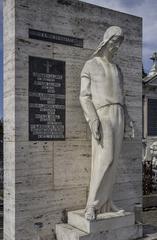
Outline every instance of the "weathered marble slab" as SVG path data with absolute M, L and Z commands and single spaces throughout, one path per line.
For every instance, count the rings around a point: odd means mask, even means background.
M 90 233 L 95 233 L 103 231 L 108 231 L 119 228 L 134 225 L 135 221 L 135 218 L 134 213 L 125 212 L 123 213 L 109 213 L 99 214 L 96 221 L 89 221 L 85 219 L 84 214 L 84 210 L 78 210 L 74 211 L 68 212 L 68 224 L 85 232 Z
M 135 225 L 127 227 L 117 229 L 110 231 L 103 231 L 95 233 L 89 234 L 86 233 L 76 228 L 75 228 L 68 224 L 57 224 L 56 227 L 56 231 L 57 239 L 60 240 L 105 240 L 114 240 L 112 239 L 121 240 L 132 240 L 137 239 L 142 237 L 142 226 L 140 225 Z
M 55 142 L 54 145 L 54 183 L 55 187 L 80 186 L 78 185 L 81 185 L 88 186 L 89 182 L 90 170 L 90 161 L 91 153 L 90 142 L 88 141 L 79 140 L 73 141 L 68 141 L 68 140 L 65 142 Z

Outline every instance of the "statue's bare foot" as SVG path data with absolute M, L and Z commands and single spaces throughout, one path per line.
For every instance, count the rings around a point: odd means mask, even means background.
M 94 207 L 87 207 L 85 213 L 85 218 L 90 221 L 96 220 L 96 211 Z
M 113 212 L 124 213 L 126 211 L 122 209 L 120 209 L 116 206 L 115 205 L 111 200 L 111 211 Z

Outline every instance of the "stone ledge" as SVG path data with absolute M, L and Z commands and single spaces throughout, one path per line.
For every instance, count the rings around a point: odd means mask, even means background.
M 121 228 L 113 230 L 97 232 L 98 233 L 93 233 L 89 234 L 79 230 L 73 227 L 68 224 L 57 224 L 56 226 L 56 230 L 57 240 L 105 240 L 103 239 L 108 240 L 133 240 L 138 239 L 142 237 L 143 233 L 142 225 L 135 225 Z
M 135 224 L 135 218 L 134 213 L 125 212 L 123 213 L 106 213 L 100 214 L 97 216 L 97 220 L 93 221 L 89 221 L 85 219 L 84 214 L 84 210 L 76 210 L 78 211 L 74 211 L 68 212 L 68 224 L 82 231 L 89 233 L 94 233 L 102 231 L 108 231 L 124 227 L 131 226 Z

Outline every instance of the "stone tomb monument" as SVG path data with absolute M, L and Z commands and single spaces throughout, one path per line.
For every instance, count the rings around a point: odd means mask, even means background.
M 138 224 L 135 225 L 135 206 L 142 203 L 142 187 L 141 148 L 142 104 L 141 65 L 142 22 L 141 18 L 88 4 L 79 1 L 59 0 L 28 1 L 24 0 L 5 0 L 4 5 L 4 240 L 51 240 L 56 238 L 56 228 L 58 239 L 113 239 L 113 236 L 119 236 L 121 240 L 134 239 L 142 235 L 142 230 Z M 97 215 L 97 220 L 89 221 L 84 216 L 84 211 L 78 209 L 85 209 L 89 187 L 91 168 L 91 134 L 79 102 L 80 88 L 80 74 L 85 63 L 92 55 L 108 27 L 115 25 L 121 27 L 125 37 L 115 61 L 120 67 L 123 73 L 124 81 L 124 90 L 126 106 L 133 122 L 135 131 L 135 139 L 125 138 L 122 145 L 117 171 L 118 173 L 113 188 L 112 198 L 116 206 L 121 209 L 125 209 L 125 213 L 101 213 Z

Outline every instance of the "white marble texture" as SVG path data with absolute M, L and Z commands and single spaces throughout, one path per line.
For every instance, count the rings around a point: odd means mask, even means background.
M 118 206 L 123 207 L 128 211 L 133 211 L 135 204 L 142 201 L 141 168 L 141 124 L 142 120 L 141 107 L 142 88 L 141 83 L 141 44 L 142 36 L 141 32 L 142 20 L 137 17 L 92 5 L 78 1 L 64 0 L 29 1 L 25 0 L 6 0 L 4 4 L 4 120 L 5 129 L 4 170 L 5 193 L 4 198 L 4 232 L 5 240 L 19 240 L 38 239 L 43 235 L 49 240 L 55 239 L 55 224 L 64 222 L 66 218 L 66 211 L 85 207 L 87 196 L 90 176 L 91 144 L 90 134 L 79 103 L 80 73 L 84 63 L 94 51 L 101 40 L 106 29 L 110 26 L 115 24 L 123 28 L 126 36 L 124 44 L 116 61 L 121 67 L 124 74 L 124 90 L 127 95 L 126 102 L 129 112 L 132 116 L 135 123 L 136 135 L 134 140 L 124 140 L 120 157 L 121 164 L 118 168 L 118 176 L 113 191 L 113 198 Z M 29 73 L 28 56 L 49 58 L 66 61 L 66 140 L 54 142 L 28 142 L 28 81 Z M 28 33 L 29 28 L 75 37 L 84 38 L 84 48 L 78 48 L 60 44 L 30 39 Z
M 57 240 L 105 240 L 130 240 L 141 239 L 142 235 L 143 237 L 142 230 L 142 226 L 140 225 L 129 226 L 127 227 L 117 229 L 110 231 L 103 231 L 95 233 L 89 234 L 79 230 L 75 228 L 70 225 L 66 224 L 57 224 L 56 226 L 56 230 Z
M 121 149 L 123 137 L 127 132 L 127 137 L 134 138 L 134 130 L 133 123 L 128 113 L 127 108 L 125 103 L 123 75 L 119 66 L 113 62 L 113 58 L 119 49 L 124 39 L 124 34 L 122 29 L 117 26 L 110 26 L 104 33 L 103 41 L 100 43 L 90 59 L 86 62 L 81 73 L 80 101 L 84 114 L 85 118 L 89 125 L 92 135 L 92 149 L 91 172 L 89 192 L 87 203 L 85 210 L 85 218 L 89 220 L 97 219 L 96 218 L 97 213 L 116 211 L 119 209 L 113 204 L 112 197 L 113 186 L 115 182 L 117 167 L 119 164 L 119 156 Z
M 109 231 L 120 228 L 125 227 L 131 226 L 135 224 L 135 218 L 134 213 L 127 213 L 129 212 L 121 213 L 111 213 L 113 212 L 108 213 L 104 213 L 100 214 L 97 216 L 97 220 L 90 221 L 85 218 L 84 214 L 84 210 L 75 210 L 77 211 L 68 212 L 68 224 L 82 231 L 89 233 L 97 233 L 103 231 Z

